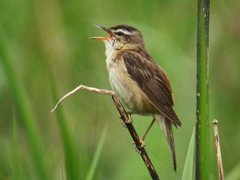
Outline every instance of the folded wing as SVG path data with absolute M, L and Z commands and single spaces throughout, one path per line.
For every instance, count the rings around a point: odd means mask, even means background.
M 127 51 L 129 52 L 124 52 L 122 56 L 128 73 L 133 80 L 136 81 L 139 86 L 146 95 L 150 101 L 161 114 L 172 122 L 176 127 L 181 126 L 181 123 L 173 109 L 174 102 L 173 101 L 172 90 L 168 79 L 164 71 L 151 60 L 145 58 L 139 54 L 133 51 Z

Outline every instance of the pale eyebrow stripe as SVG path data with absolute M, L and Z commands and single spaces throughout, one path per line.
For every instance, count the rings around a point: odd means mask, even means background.
M 114 32 L 118 33 L 116 32 L 121 32 L 126 35 L 131 35 L 132 33 L 128 31 L 121 29 L 119 29 Z

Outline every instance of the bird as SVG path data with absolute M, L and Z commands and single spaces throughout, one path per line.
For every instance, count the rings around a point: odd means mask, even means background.
M 152 115 L 153 119 L 142 138 L 143 141 L 156 120 L 158 122 L 166 137 L 171 154 L 173 163 L 173 170 L 177 170 L 176 156 L 172 125 L 178 128 L 181 126 L 181 122 L 178 117 L 173 108 L 174 102 L 173 94 L 170 82 L 164 69 L 157 64 L 147 50 L 145 44 L 143 36 L 140 30 L 132 26 L 126 25 L 117 25 L 112 27 L 108 27 L 100 25 L 95 25 L 99 28 L 108 33 L 108 37 L 92 37 L 90 38 L 103 41 L 105 45 L 106 64 L 109 75 L 109 81 L 112 88 L 120 99 L 120 100 L 128 110 L 129 115 L 137 114 L 140 115 Z

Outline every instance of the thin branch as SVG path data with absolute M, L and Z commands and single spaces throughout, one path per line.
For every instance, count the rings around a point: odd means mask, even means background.
M 222 158 L 221 154 L 220 141 L 218 130 L 218 122 L 219 121 L 215 120 L 211 123 L 213 124 L 214 136 L 215 141 L 216 153 L 218 165 L 218 170 L 219 180 L 224 180 L 224 175 L 223 171 Z
M 126 126 L 135 144 L 137 149 L 143 160 L 152 178 L 152 179 L 157 180 L 161 179 L 159 178 L 157 173 L 146 151 L 144 147 L 143 141 L 139 137 L 132 123 L 131 118 L 126 112 L 126 111 L 123 106 L 119 100 L 116 95 L 113 95 L 112 97 L 116 107 L 119 113 L 121 118 Z
M 81 90 L 85 90 L 96 93 L 101 94 L 110 95 L 114 95 L 115 93 L 114 91 L 110 90 L 103 89 L 99 89 L 91 87 L 89 87 L 84 85 L 80 85 L 74 89 L 66 94 L 61 98 L 60 99 L 51 111 L 52 112 L 54 112 L 60 103 L 61 103 L 67 98 L 74 94 L 78 91 Z
M 158 180 L 160 179 L 148 155 L 144 147 L 143 141 L 141 139 L 138 135 L 132 123 L 131 116 L 128 114 L 127 113 L 120 101 L 118 97 L 116 96 L 114 91 L 110 90 L 103 89 L 99 89 L 82 85 L 80 85 L 68 93 L 66 94 L 61 98 L 60 99 L 51 111 L 52 112 L 54 112 L 60 103 L 61 103 L 67 98 L 76 93 L 77 91 L 82 90 L 87 90 L 87 91 L 99 94 L 109 95 L 112 96 L 113 101 L 117 109 L 122 120 L 129 132 L 136 146 L 136 148 L 141 156 L 147 168 L 149 173 L 153 180 Z

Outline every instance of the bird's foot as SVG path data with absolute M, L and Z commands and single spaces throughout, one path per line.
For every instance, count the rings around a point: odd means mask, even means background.
M 124 123 L 131 124 L 132 122 L 132 118 L 131 117 L 132 113 L 131 112 L 127 112 L 128 117 L 128 121 Z
M 134 142 L 131 143 L 134 144 L 135 144 L 135 150 L 140 154 L 141 153 L 141 149 L 145 147 L 146 146 L 144 141 L 140 138 L 139 141 L 140 143 L 138 145 Z
M 144 148 L 145 146 L 145 144 L 144 139 L 140 138 L 140 146 L 137 148 Z
M 128 112 L 126 113 L 128 117 L 127 116 L 127 120 L 125 117 L 120 116 L 118 117 L 124 121 L 123 123 L 122 123 L 125 128 L 126 128 L 126 124 L 131 124 L 133 122 L 131 117 L 131 113 Z
M 127 122 L 124 117 L 123 119 L 120 115 L 119 118 L 121 119 L 121 123 L 124 128 L 127 128 L 127 124 L 131 124 L 133 122 L 131 118 L 131 116 L 127 115 L 129 116 Z

